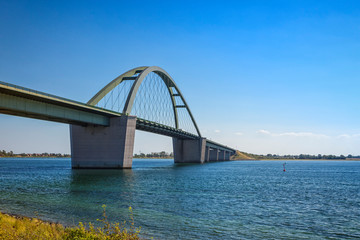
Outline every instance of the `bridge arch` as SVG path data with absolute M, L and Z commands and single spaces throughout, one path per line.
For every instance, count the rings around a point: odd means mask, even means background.
M 195 120 L 188 105 L 185 100 L 181 92 L 172 78 L 165 70 L 159 67 L 155 66 L 149 67 L 138 67 L 130 70 L 122 74 L 116 78 L 108 84 L 97 93 L 89 100 L 87 104 L 95 106 L 109 93 L 116 87 L 124 81 L 130 79 L 134 81 L 126 99 L 126 101 L 122 110 L 122 114 L 129 115 L 131 113 L 136 96 L 141 85 L 145 79 L 149 74 L 154 73 L 158 75 L 166 86 L 171 100 L 174 117 L 175 128 L 179 130 L 179 116 L 177 108 L 181 107 L 186 109 L 189 115 L 197 133 L 200 138 L 201 134 L 199 130 Z M 175 98 L 176 96 L 180 97 L 183 105 L 177 105 Z

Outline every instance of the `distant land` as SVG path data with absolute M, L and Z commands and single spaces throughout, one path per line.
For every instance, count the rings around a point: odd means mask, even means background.
M 359 160 L 360 162 L 360 156 L 347 155 L 347 156 L 342 155 L 338 156 L 334 155 L 320 155 L 322 154 L 314 155 L 305 154 L 295 155 L 282 155 L 272 154 L 262 155 L 254 154 L 243 152 L 237 150 L 235 154 L 231 158 L 231 160 Z
M 13 153 L 13 151 L 5 152 L 7 151 L 4 150 L 0 151 L 0 158 L 2 157 L 21 158 L 38 158 L 42 157 L 47 158 L 68 158 L 72 156 L 70 154 L 52 153 L 46 153 L 48 152 L 42 153 Z
M 162 152 L 154 152 L 146 154 L 144 153 L 135 154 L 134 153 L 133 158 L 155 158 L 168 159 L 172 159 L 173 157 L 173 153 L 168 153 L 164 151 L 160 151 Z
M 273 154 L 261 155 L 248 153 L 236 150 L 235 155 L 231 156 L 231 160 L 352 160 L 356 161 L 356 160 L 360 161 L 360 156 L 347 155 L 347 156 L 342 155 L 338 156 L 334 155 L 320 155 L 322 154 L 314 155 L 305 154 L 295 155 L 281 155 Z M 70 158 L 71 156 L 70 154 L 54 153 L 13 153 L 13 151 L 6 152 L 4 149 L 0 153 L 0 158 L 5 158 L 3 157 L 10 158 Z M 146 154 L 144 153 L 134 154 L 132 158 L 136 158 L 171 159 L 173 158 L 173 153 L 168 153 L 164 151 L 159 152 L 154 152 Z
M 70 154 L 54 153 L 46 153 L 48 152 L 42 153 L 15 153 L 12 151 L 6 152 L 5 150 L 1 150 L 3 151 L 0 151 L 0 159 L 1 157 L 12 158 L 70 158 L 71 156 Z M 162 152 L 154 152 L 147 154 L 142 153 L 136 154 L 134 154 L 133 158 L 160 158 L 169 159 L 173 158 L 173 154 L 172 153 L 168 153 L 164 151 L 160 151 Z

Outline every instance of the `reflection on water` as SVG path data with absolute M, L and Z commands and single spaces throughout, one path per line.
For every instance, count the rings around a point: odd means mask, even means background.
M 120 188 L 128 187 L 132 187 L 134 179 L 134 174 L 131 169 L 117 170 L 112 170 L 108 169 L 104 170 L 100 170 L 90 169 L 92 170 L 84 169 L 77 169 L 75 170 L 71 170 L 71 182 L 70 186 L 72 191 L 80 187 L 86 189 L 91 188 L 95 186 L 101 186 L 106 189 L 111 189 L 115 187 L 122 187 Z
M 136 226 L 142 226 L 143 232 L 156 238 L 175 239 L 216 239 L 313 238 L 359 238 L 360 220 L 360 162 L 312 161 L 304 162 L 292 161 L 287 163 L 287 171 L 283 173 L 282 162 L 266 162 L 262 161 L 252 162 L 222 162 L 207 164 L 190 164 L 182 165 L 174 164 L 172 160 L 134 160 L 133 169 L 121 170 L 71 170 L 70 159 L 0 159 L 0 210 L 8 212 L 33 216 L 39 215 L 43 219 L 57 221 L 67 225 L 73 225 L 80 221 L 92 222 L 101 217 L 102 205 L 107 204 L 107 212 L 111 220 L 121 221 L 128 218 L 128 207 L 133 206 Z

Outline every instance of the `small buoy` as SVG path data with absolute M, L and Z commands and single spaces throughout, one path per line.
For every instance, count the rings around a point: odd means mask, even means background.
M 286 171 L 285 167 L 286 163 L 283 163 L 283 172 L 287 172 Z

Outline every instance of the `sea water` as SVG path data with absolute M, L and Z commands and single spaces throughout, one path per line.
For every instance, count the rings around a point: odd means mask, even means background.
M 121 222 L 130 218 L 128 207 L 132 207 L 136 226 L 140 226 L 143 238 L 166 239 L 349 239 L 360 238 L 360 162 L 350 161 L 287 161 L 286 172 L 282 171 L 284 161 L 233 161 L 202 164 L 174 164 L 173 160 L 147 159 L 134 159 L 133 169 L 121 170 L 71 170 L 71 159 L 10 159 L 2 158 L 0 162 L 0 211 L 44 219 L 72 226 L 80 222 L 94 222 L 101 217 L 103 204 L 107 205 L 106 212 L 110 221 Z

